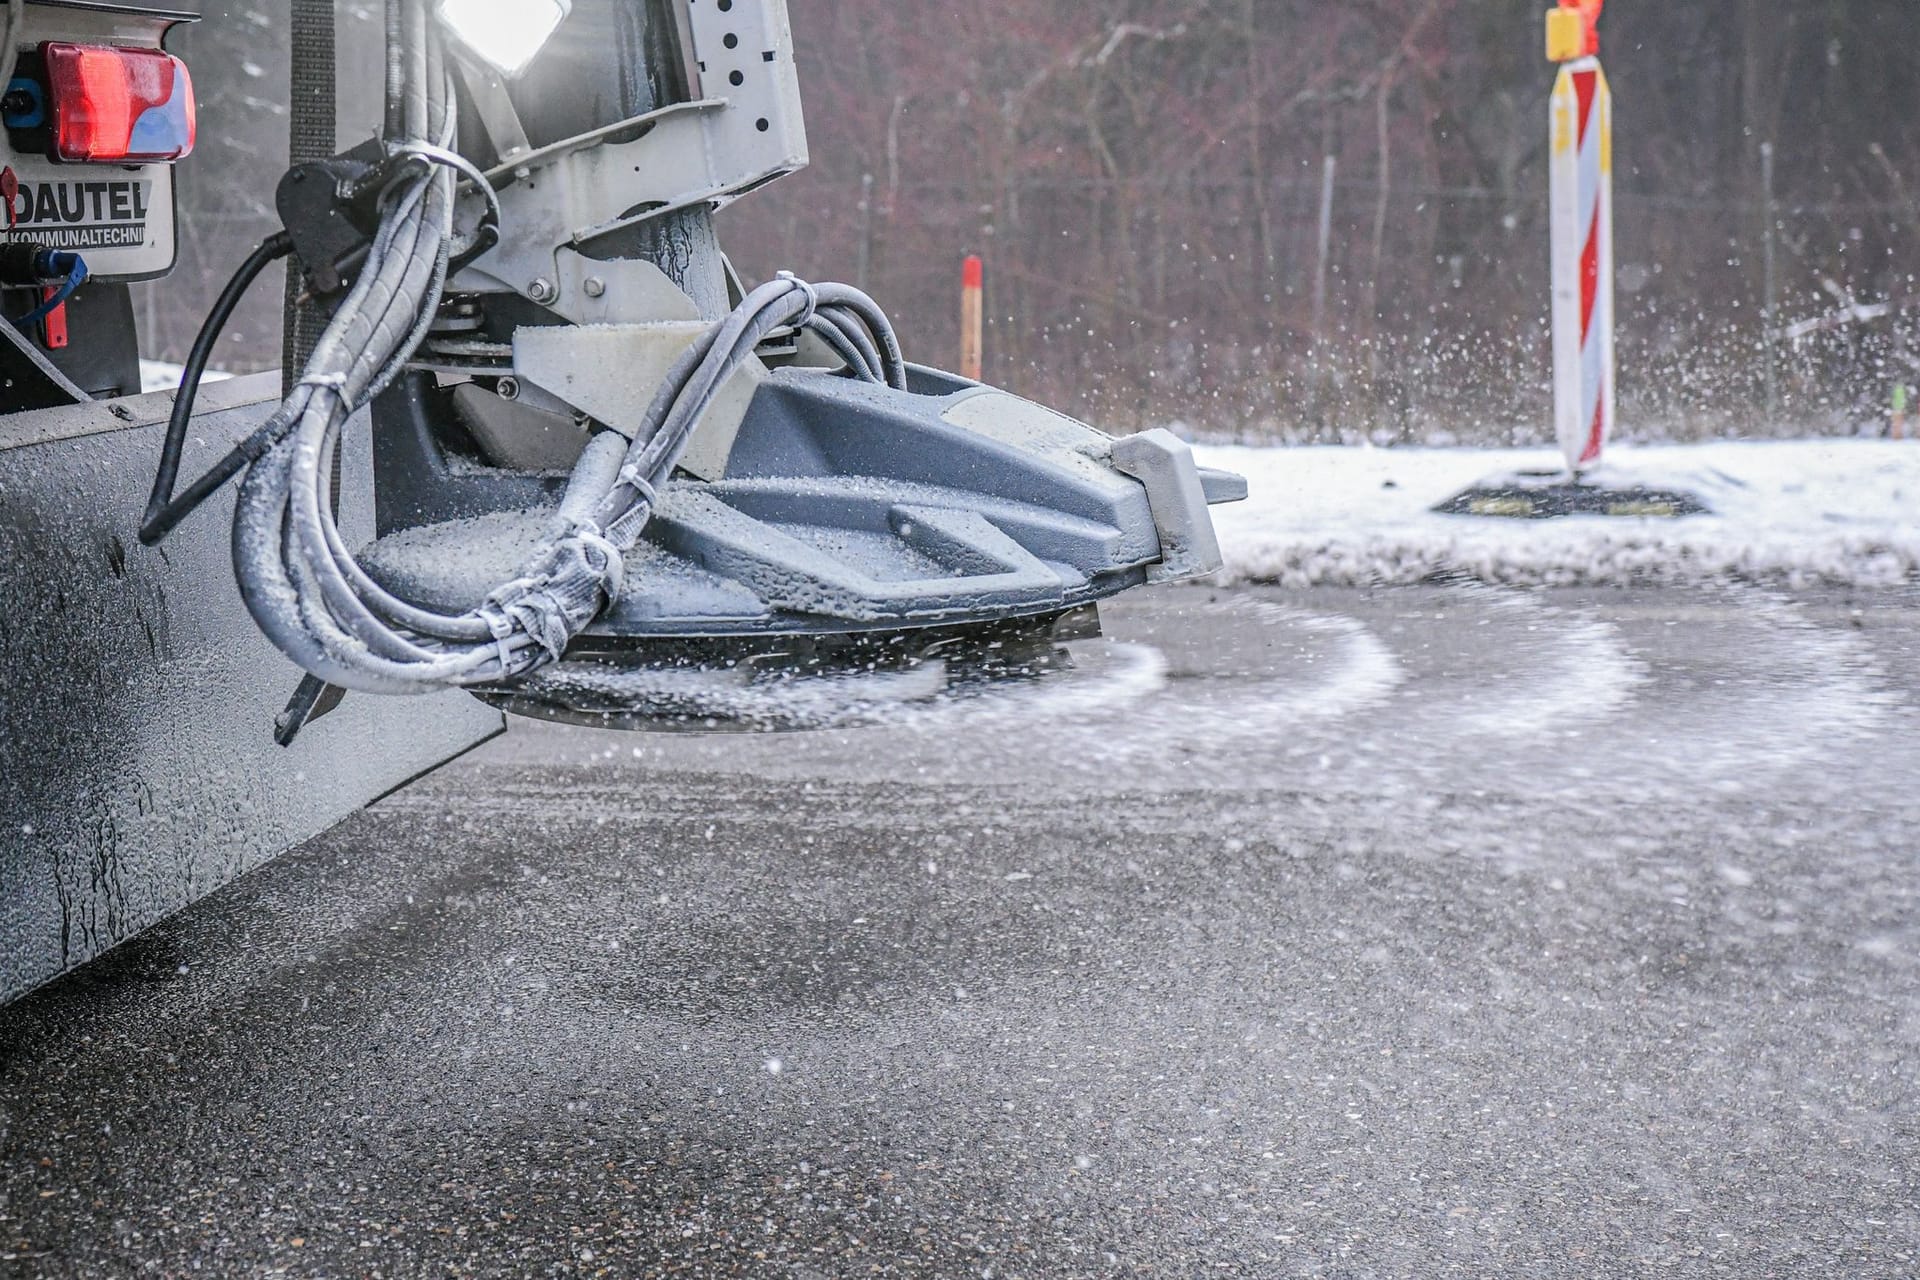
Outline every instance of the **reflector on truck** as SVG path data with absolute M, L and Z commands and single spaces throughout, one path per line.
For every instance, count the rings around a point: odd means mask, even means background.
M 129 33 L 86 15 L 73 16 L 79 28 L 59 31 L 81 38 L 30 43 L 22 50 L 0 106 L 8 140 L 0 179 L 0 244 L 83 255 L 93 280 L 112 282 L 153 278 L 165 274 L 175 262 L 173 162 L 191 153 L 196 140 L 197 112 L 191 76 L 181 60 L 153 46 L 103 43 Z
M 52 127 L 52 158 L 69 163 L 113 163 L 173 161 L 190 154 L 196 141 L 197 115 L 190 75 L 184 63 L 164 51 L 50 42 L 42 46 Z

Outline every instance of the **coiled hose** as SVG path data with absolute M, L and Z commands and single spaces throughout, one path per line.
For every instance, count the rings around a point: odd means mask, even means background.
M 344 689 L 400 695 L 511 682 L 563 657 L 568 645 L 621 595 L 626 553 L 635 546 L 690 439 L 717 393 L 765 340 L 776 331 L 806 329 L 837 353 L 855 377 L 905 389 L 906 367 L 892 327 L 871 298 L 848 286 L 808 284 L 786 275 L 754 290 L 732 314 L 702 336 L 676 361 L 632 439 L 607 430 L 593 437 L 574 470 L 547 541 L 512 580 L 495 589 L 478 608 L 457 615 L 430 611 L 387 592 L 365 572 L 344 540 L 333 515 L 332 468 L 345 422 L 395 378 L 424 337 L 439 306 L 454 246 L 455 169 L 429 156 L 388 191 L 380 231 L 356 284 L 319 341 L 312 359 L 278 413 L 235 452 L 250 461 L 237 504 L 233 534 L 235 571 L 247 608 L 271 641 L 313 677 Z M 398 143 L 443 150 L 454 147 L 453 91 L 424 0 L 406 0 L 402 23 L 406 73 Z

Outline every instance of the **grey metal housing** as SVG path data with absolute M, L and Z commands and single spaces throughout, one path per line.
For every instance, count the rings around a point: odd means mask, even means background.
M 657 638 L 804 631 L 895 630 L 1061 613 L 1148 581 L 1197 576 L 1219 568 L 1200 476 L 1184 446 L 1162 431 L 1119 445 L 1140 475 L 1127 475 L 1112 458 L 1116 442 L 1096 430 L 1013 395 L 920 368 L 905 392 L 805 368 L 775 370 L 759 388 L 734 438 L 724 477 L 712 484 L 685 477 L 669 486 L 628 565 L 621 597 L 581 639 L 588 648 Z M 382 498 L 430 504 L 431 519 L 386 536 L 363 557 L 366 568 L 389 589 L 440 610 L 470 609 L 548 534 L 554 518 L 551 481 L 434 455 L 426 433 L 403 421 L 384 423 L 388 467 L 409 450 L 416 486 L 396 484 Z M 1224 477 L 1215 489 L 1224 500 L 1243 495 Z

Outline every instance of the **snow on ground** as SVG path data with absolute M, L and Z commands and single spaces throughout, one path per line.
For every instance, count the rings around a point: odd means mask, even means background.
M 185 370 L 181 365 L 143 359 L 140 363 L 143 392 L 177 389 Z M 234 375 L 216 370 L 208 370 L 203 378 L 203 382 L 211 383 L 230 379 Z
M 1737 581 L 1792 587 L 1892 585 L 1920 581 L 1920 443 L 1818 440 L 1640 447 L 1616 452 L 1604 479 L 1688 490 L 1706 501 L 1715 515 L 1682 519 L 1584 517 L 1538 521 L 1433 514 L 1431 508 L 1478 481 L 1558 464 L 1558 455 L 1542 450 L 1198 447 L 1201 464 L 1240 472 L 1251 482 L 1249 503 L 1214 508 L 1230 581 L 1276 582 L 1286 586 L 1404 584 L 1454 576 L 1512 585 L 1680 584 Z

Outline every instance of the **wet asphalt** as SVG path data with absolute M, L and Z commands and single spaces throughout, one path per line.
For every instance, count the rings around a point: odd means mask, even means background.
M 595 1276 L 1904 1276 L 1920 1273 L 1916 1049 L 1920 1044 L 1920 593 L 1778 597 L 1761 591 L 1529 593 L 1459 587 L 1361 593 L 1164 589 L 1109 608 L 1106 641 L 1078 647 L 1074 674 L 952 705 L 900 707 L 873 726 L 763 738 L 612 734 L 528 723 L 0 1017 L 0 1275 Z

